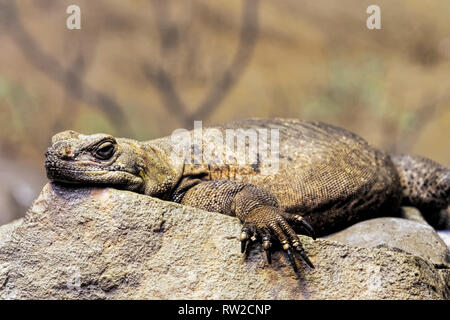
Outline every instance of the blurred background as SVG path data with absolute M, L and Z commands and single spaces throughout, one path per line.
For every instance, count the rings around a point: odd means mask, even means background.
M 319 120 L 342 126 L 357 133 L 374 145 L 393 153 L 407 152 L 427 156 L 446 165 L 450 163 L 450 0 L 388 0 L 216 0 L 212 1 L 192 0 L 98 0 L 94 1 L 60 0 L 0 0 L 0 225 L 23 215 L 46 181 L 43 165 L 44 153 L 53 134 L 68 129 L 89 133 L 102 132 L 144 140 L 170 134 L 175 128 L 191 128 L 194 120 L 203 120 L 204 125 L 251 117 L 284 117 Z M 370 30 L 366 27 L 367 7 L 375 3 L 381 7 L 381 30 Z M 73 3 L 81 8 L 81 30 L 66 29 L 67 7 Z

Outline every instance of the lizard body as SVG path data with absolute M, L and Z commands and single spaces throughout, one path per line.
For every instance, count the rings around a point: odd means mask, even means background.
M 449 169 L 423 157 L 403 156 L 392 157 L 370 145 L 360 137 L 344 129 L 323 123 L 282 119 L 260 120 L 256 119 L 237 121 L 209 128 L 220 134 L 225 134 L 230 130 L 277 130 L 279 134 L 279 146 L 277 150 L 277 170 L 264 174 L 273 164 L 273 158 L 263 157 L 258 154 L 255 163 L 241 163 L 234 161 L 186 163 L 186 155 L 174 157 L 175 143 L 173 137 L 165 137 L 145 142 L 113 137 L 105 134 L 83 135 L 73 131 L 66 131 L 53 136 L 51 147 L 47 150 L 45 166 L 49 180 L 65 183 L 108 186 L 129 190 L 215 212 L 236 216 L 244 223 L 241 238 L 243 252 L 248 240 L 254 236 L 261 240 L 269 261 L 273 239 L 280 242 L 295 270 L 296 266 L 293 251 L 298 253 L 312 267 L 295 232 L 325 235 L 362 220 L 397 212 L 402 204 L 418 207 L 426 217 L 448 207 L 450 195 L 450 180 Z M 202 136 L 196 145 L 191 145 L 193 153 L 209 152 L 219 147 L 214 139 Z M 227 150 L 227 156 L 237 159 L 248 149 Z

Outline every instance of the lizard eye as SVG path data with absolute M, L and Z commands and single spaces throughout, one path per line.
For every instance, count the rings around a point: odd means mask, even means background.
M 101 160 L 105 160 L 111 158 L 114 153 L 115 149 L 115 148 L 114 144 L 110 141 L 106 141 L 98 146 L 94 152 L 94 156 L 99 159 Z

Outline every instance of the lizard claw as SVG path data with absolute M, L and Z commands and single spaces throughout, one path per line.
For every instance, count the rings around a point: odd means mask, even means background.
M 314 269 L 315 268 L 314 266 L 306 254 L 303 248 L 300 243 L 301 242 L 294 242 L 293 246 L 294 248 L 299 254 L 302 258 L 308 265 L 310 267 Z
M 250 224 L 245 224 L 242 229 L 241 232 L 240 238 L 241 244 L 241 253 L 244 253 L 246 250 L 247 245 L 249 241 L 250 240 L 254 240 L 254 227 Z
M 295 272 L 297 273 L 298 272 L 298 268 L 293 254 L 290 245 L 286 242 L 284 243 L 282 243 L 283 248 L 285 251 L 292 266 L 294 271 Z
M 309 236 L 315 240 L 316 240 L 316 235 L 314 230 L 310 224 L 304 219 L 304 217 L 298 214 L 294 214 L 284 213 L 282 215 L 284 219 L 292 223 L 300 225 L 300 226 L 307 234 Z
M 314 266 L 306 254 L 297 235 L 287 221 L 299 223 L 307 230 L 311 237 L 315 238 L 315 233 L 311 226 L 299 215 L 288 214 L 276 208 L 267 206 L 262 206 L 255 209 L 252 213 L 248 215 L 245 221 L 241 236 L 241 251 L 245 251 L 247 241 L 252 238 L 257 234 L 265 251 L 268 263 L 271 264 L 271 257 L 272 237 L 275 237 L 281 244 L 294 271 L 298 273 L 298 266 L 295 257 L 297 252 L 309 267 L 314 268 Z
M 262 243 L 264 250 L 265 250 L 268 263 L 271 264 L 271 251 L 270 251 L 272 244 L 270 240 L 270 235 L 264 235 L 262 239 Z
M 316 240 L 316 235 L 314 230 L 311 226 L 302 216 L 298 216 L 297 221 L 299 221 L 301 226 L 308 234 L 311 237 L 315 240 Z
M 241 253 L 244 253 L 246 248 L 246 245 L 250 237 L 249 234 L 249 229 L 245 228 L 243 228 L 241 232 L 240 238 L 241 244 Z

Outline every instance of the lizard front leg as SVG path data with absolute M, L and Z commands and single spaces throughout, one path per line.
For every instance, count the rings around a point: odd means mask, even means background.
M 314 231 L 310 225 L 299 215 L 290 214 L 282 211 L 279 207 L 277 200 L 269 191 L 255 185 L 225 180 L 216 180 L 214 181 L 200 182 L 187 190 L 178 202 L 187 205 L 209 211 L 217 212 L 238 217 L 243 224 L 243 226 L 240 238 L 241 242 L 241 252 L 245 251 L 247 244 L 250 239 L 259 239 L 266 253 L 268 262 L 271 263 L 271 254 L 272 240 L 274 238 L 280 242 L 290 261 L 295 271 L 298 271 L 293 252 L 297 252 L 310 267 L 315 268 L 303 250 L 300 240 L 290 224 L 298 224 L 311 236 L 315 239 Z

